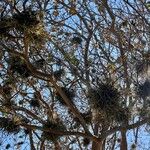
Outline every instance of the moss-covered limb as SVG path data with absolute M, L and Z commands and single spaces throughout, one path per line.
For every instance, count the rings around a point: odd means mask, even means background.
M 95 138 L 97 137 L 90 135 L 86 133 L 79 132 L 65 131 L 57 130 L 48 128 L 44 128 L 41 126 L 31 125 L 25 124 L 21 124 L 21 126 L 29 129 L 35 130 L 39 130 L 51 133 L 56 134 L 59 136 L 69 136 L 74 135 L 80 137 L 80 136 L 86 138 L 90 139 L 92 141 L 98 142 L 102 139 L 99 138 Z
M 31 131 L 30 129 L 29 134 L 30 146 L 32 150 L 36 150 L 34 144 L 32 133 L 32 129 Z
M 130 130 L 141 126 L 147 123 L 148 123 L 148 122 L 150 118 L 150 117 L 146 117 L 142 119 L 143 120 L 138 121 L 135 123 L 128 125 L 123 126 L 125 127 L 121 126 L 115 127 L 107 131 L 103 134 L 99 137 L 102 138 L 102 139 L 118 131 L 120 131 L 124 129 L 125 130 Z
M 46 81 L 48 81 L 54 86 L 56 90 L 60 95 L 71 110 L 72 111 L 74 115 L 78 117 L 81 124 L 87 133 L 90 134 L 90 132 L 87 127 L 86 124 L 85 120 L 83 118 L 77 108 L 71 103 L 69 99 L 66 95 L 58 85 L 51 74 L 47 74 L 37 70 L 29 61 L 27 57 L 23 54 L 16 51 L 12 49 L 11 49 L 4 44 L 0 42 L 4 47 L 4 48 L 9 49 L 7 50 L 11 53 L 17 54 L 15 55 L 21 56 L 23 57 L 27 65 L 28 69 L 32 72 L 33 76 L 37 77 L 38 78 L 42 79 Z
M 41 124 L 42 122 L 42 124 L 46 122 L 38 116 L 32 112 L 28 110 L 27 109 L 22 107 L 14 106 L 13 108 L 17 111 L 21 111 L 27 114 L 32 117 L 32 118 L 38 120 Z
M 10 118 L 0 117 L 0 127 L 2 131 L 3 129 L 3 131 L 8 133 L 9 134 L 14 133 L 18 133 L 20 130 L 20 126 L 16 124 L 16 122 Z
M 61 87 L 62 90 L 71 101 L 73 104 L 73 98 L 75 97 L 75 93 L 73 89 L 69 89 L 64 87 Z M 66 104 L 61 96 L 57 91 L 56 93 L 56 100 L 57 100 L 61 103 L 59 104 L 65 105 L 66 105 Z

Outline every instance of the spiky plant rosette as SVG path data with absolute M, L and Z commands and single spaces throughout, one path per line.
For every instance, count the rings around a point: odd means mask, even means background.
M 115 112 L 114 117 L 115 122 L 119 123 L 128 124 L 128 122 L 130 118 L 130 112 L 128 108 L 121 108 L 121 106 L 118 110 L 118 111 Z
M 139 116 L 143 118 L 148 117 L 150 117 L 150 107 L 146 107 L 148 106 L 144 107 L 140 109 L 138 109 Z
M 86 138 L 83 139 L 83 144 L 85 147 L 89 145 L 90 143 L 90 139 Z
M 44 124 L 43 125 L 43 129 L 47 130 L 48 129 L 53 130 L 64 131 L 65 130 L 65 126 L 61 123 L 63 122 L 56 123 L 58 122 L 53 121 L 49 121 L 49 120 Z M 57 134 L 44 131 L 43 130 L 42 137 L 47 140 L 54 141 L 58 140 L 60 137 L 61 136 Z
M 66 88 L 67 87 L 61 87 L 61 88 L 64 93 L 73 104 L 73 98 L 75 97 L 75 93 L 74 90 Z M 55 97 L 57 101 L 59 101 L 61 105 L 65 105 L 66 106 L 67 105 L 61 96 L 57 91 L 56 93 L 56 97 Z
M 9 32 L 14 25 L 14 24 L 13 20 L 9 17 L 2 17 L 0 23 L 0 38 L 5 37 L 7 37 L 9 34 Z
M 111 109 L 113 110 L 117 105 L 118 107 L 119 97 L 120 99 L 120 94 L 118 90 L 112 85 L 108 83 L 102 83 L 97 86 L 99 87 L 89 90 L 88 96 L 89 98 L 89 102 L 91 105 L 93 107 L 91 108 L 104 110 Z
M 150 96 L 150 80 L 147 79 L 144 83 L 139 85 L 137 88 L 137 95 L 144 99 L 145 99 L 145 98 Z
M 15 102 L 13 100 L 9 99 L 4 99 L 2 102 L 2 106 L 4 106 L 6 108 L 10 108 L 11 109 L 15 104 Z
M 85 120 L 86 124 L 90 124 L 92 120 L 92 112 L 90 111 L 86 111 L 88 112 L 80 113 L 80 114 L 83 118 Z M 78 128 L 80 126 L 80 122 L 78 118 L 76 117 L 72 118 L 74 119 L 75 123 L 73 126 L 74 128 Z
M 64 69 L 59 69 L 61 70 L 57 70 L 53 72 L 53 76 L 54 76 L 56 80 L 60 80 L 61 78 L 64 74 Z
M 92 119 L 92 112 L 90 111 L 86 111 L 88 112 L 80 113 L 80 114 L 83 118 L 88 125 L 91 121 Z M 80 123 L 79 119 L 76 117 L 75 116 L 74 120 L 79 123 Z
M 40 100 L 39 99 L 41 95 L 40 96 L 40 92 L 38 93 L 39 92 L 35 92 L 32 99 L 31 99 L 29 103 L 30 103 L 30 106 L 34 107 L 38 107 L 39 109 L 40 105 Z
M 35 107 L 40 107 L 40 104 L 38 99 L 33 98 L 33 99 L 30 100 L 30 106 Z
M 136 66 L 136 68 L 137 74 L 141 74 L 147 72 L 149 70 L 150 66 L 150 52 L 148 52 L 144 54 L 143 59 L 144 60 L 141 60 L 137 61 Z
M 86 112 L 81 114 L 87 124 L 89 124 L 91 122 L 92 118 L 92 112 L 90 111 Z
M 16 21 L 16 27 L 19 28 L 19 29 L 24 31 L 25 28 L 29 28 L 35 26 L 39 23 L 39 19 L 37 13 L 37 12 L 30 10 L 25 10 L 27 11 L 23 11 L 19 13 L 14 14 L 13 17 L 14 21 Z
M 139 74 L 147 72 L 150 66 L 150 61 L 146 60 L 142 60 L 144 61 L 138 61 L 136 65 L 136 69 L 138 75 Z
M 23 77 L 25 77 L 25 78 L 30 76 L 31 74 L 31 72 L 28 68 L 24 60 L 23 59 L 23 58 L 16 56 L 12 56 L 10 59 L 10 63 L 9 61 L 10 65 L 10 71 L 11 69 L 12 73 L 16 73 Z
M 19 124 L 18 126 L 12 119 L 3 117 L 0 117 L 0 126 L 1 130 L 9 134 L 14 133 L 18 133 L 20 130 Z
M 12 87 L 9 85 L 5 85 L 7 84 L 3 85 L 2 89 L 2 93 L 3 97 L 5 97 L 7 99 L 11 97 Z
M 79 44 L 81 44 L 82 40 L 81 37 L 76 36 L 72 38 L 72 43 Z
M 98 110 L 96 109 L 92 109 L 92 121 L 96 123 L 97 122 L 103 122 L 103 120 L 106 120 L 106 112 L 99 109 Z M 107 120 L 108 120 L 108 119 L 107 118 Z

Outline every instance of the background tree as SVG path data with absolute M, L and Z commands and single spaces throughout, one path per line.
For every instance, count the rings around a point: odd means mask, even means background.
M 0 80 L 0 92 L 1 96 L 0 101 L 0 125 L 2 137 L 8 136 L 2 139 L 2 147 L 6 149 L 13 148 L 19 149 L 20 147 L 33 150 L 36 149 L 44 150 L 49 149 L 84 149 L 103 150 L 108 149 L 112 150 L 120 147 L 121 150 L 127 150 L 131 145 L 131 149 L 135 149 L 138 144 L 138 136 L 141 130 L 147 130 L 149 133 L 150 107 L 150 25 L 149 19 L 150 9 L 148 1 L 139 0 L 130 2 L 125 0 L 120 1 L 112 0 L 93 1 L 75 0 L 66 1 L 62 0 L 45 0 L 41 1 L 37 0 L 26 0 L 22 1 L 16 0 L 2 0 L 0 4 L 1 15 L 0 19 L 0 69 L 1 73 Z M 134 142 L 129 144 L 127 133 L 130 130 L 133 134 Z M 12 139 L 8 141 L 9 136 L 16 139 Z M 9 143 L 13 140 L 13 144 Z M 149 148 L 147 143 L 147 150 Z

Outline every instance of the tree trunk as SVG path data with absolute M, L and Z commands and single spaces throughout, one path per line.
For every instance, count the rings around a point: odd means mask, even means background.
M 102 150 L 103 146 L 102 140 L 101 142 L 97 143 L 98 142 L 93 142 L 92 145 L 92 150 Z M 94 134 L 97 135 L 98 135 L 98 131 L 99 125 L 97 122 L 94 127 Z
M 102 141 L 99 143 L 93 142 L 92 146 L 92 150 L 103 150 L 103 142 Z
M 60 145 L 58 141 L 57 140 L 54 144 L 55 146 L 55 150 L 61 150 L 61 149 Z
M 126 134 L 126 130 L 122 130 L 121 133 L 121 143 L 120 150 L 127 150 L 127 143 Z

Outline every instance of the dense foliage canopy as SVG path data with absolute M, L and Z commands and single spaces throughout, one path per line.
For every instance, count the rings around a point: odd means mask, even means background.
M 2 0 L 0 3 L 0 113 L 1 145 L 2 149 L 8 149 L 13 148 L 18 149 L 47 150 L 52 149 L 75 150 L 80 149 L 107 150 L 113 150 L 119 148 L 122 150 L 133 149 L 149 149 L 150 141 L 149 144 L 140 144 L 138 136 L 142 136 L 141 131 L 150 135 L 150 31 L 150 2 L 143 0 L 132 1 L 124 0 L 21 0 Z M 133 141 L 128 141 L 131 136 Z

